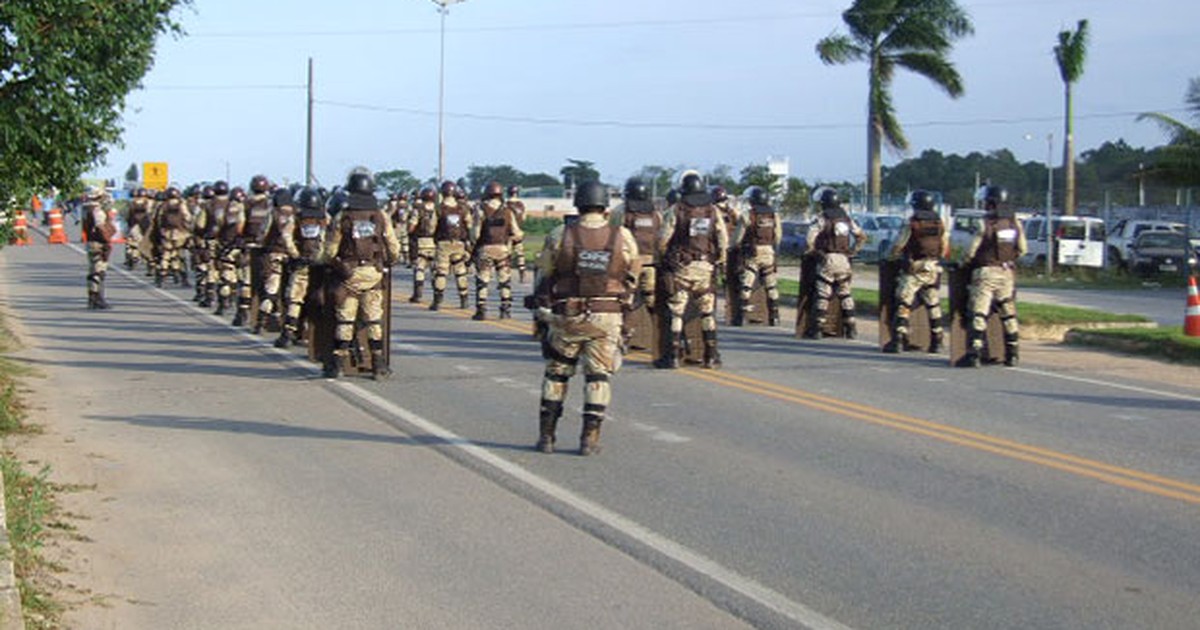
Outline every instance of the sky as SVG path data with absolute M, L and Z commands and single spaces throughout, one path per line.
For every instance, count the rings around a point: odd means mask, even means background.
M 508 164 L 526 172 L 558 173 L 568 159 L 590 160 L 609 183 L 619 183 L 646 165 L 741 168 L 778 155 L 789 159 L 791 174 L 810 181 L 863 181 L 866 167 L 866 64 L 825 66 L 813 50 L 818 39 L 845 30 L 840 17 L 850 0 L 468 0 L 450 6 L 445 23 L 445 128 L 446 176 L 460 178 L 470 166 Z M 243 185 L 257 172 L 282 182 L 304 180 L 308 58 L 314 65 L 314 172 L 321 184 L 335 186 L 357 164 L 376 170 L 406 169 L 423 179 L 436 175 L 438 158 L 439 13 L 432 0 L 300 0 L 284 3 L 237 0 L 196 0 L 175 13 L 187 34 L 160 37 L 154 66 L 126 103 L 124 146 L 114 148 L 92 175 L 120 179 L 130 163 L 167 162 L 172 181 L 183 184 L 226 178 Z M 911 144 L 909 157 L 928 149 L 960 154 L 1008 148 L 1022 161 L 1046 161 L 1051 133 L 1056 163 L 1061 163 L 1063 85 L 1052 52 L 1058 32 L 1088 18 L 1092 37 L 1084 75 L 1075 88 L 1077 152 L 1120 138 L 1137 147 L 1163 144 L 1163 133 L 1151 123 L 1134 121 L 1138 112 L 1159 111 L 1181 116 L 1187 80 L 1200 74 L 1200 41 L 1193 28 L 1200 20 L 1200 2 L 1180 0 L 959 0 L 974 22 L 975 34 L 958 42 L 951 56 L 965 82 L 965 96 L 953 100 L 924 78 L 901 72 L 894 81 L 893 102 Z M 888 165 L 906 156 L 885 152 Z

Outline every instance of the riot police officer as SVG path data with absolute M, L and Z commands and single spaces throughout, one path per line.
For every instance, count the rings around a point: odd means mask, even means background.
M 88 272 L 87 276 L 88 308 L 102 310 L 111 308 L 105 297 L 105 282 L 109 258 L 111 254 L 111 239 L 116 233 L 117 229 L 110 214 L 111 200 L 104 189 L 91 185 L 86 192 L 81 209 L 82 219 L 82 229 L 87 238 Z
M 172 185 L 166 191 L 166 199 L 154 216 L 151 234 L 156 246 L 155 250 L 158 256 L 156 266 L 155 286 L 163 287 L 164 277 L 169 276 L 182 286 L 189 286 L 182 254 L 186 247 L 190 234 L 191 217 L 180 190 Z
M 242 233 L 245 223 L 245 191 L 240 187 L 235 187 L 229 191 L 227 199 L 220 210 L 216 229 L 218 254 L 215 258 L 215 267 L 218 285 L 217 294 L 217 307 L 214 314 L 218 316 L 223 315 L 232 300 L 236 299 L 239 279 L 238 274 L 239 263 L 242 253 Z M 218 195 L 216 199 L 220 201 L 220 186 L 224 182 L 217 182 L 215 189 Z M 239 323 L 235 318 L 234 325 L 242 325 L 244 319 Z
M 482 198 L 478 205 L 472 231 L 474 247 L 476 274 L 476 310 L 473 320 L 485 320 L 489 285 L 494 273 L 497 281 L 497 288 L 501 301 L 499 314 L 501 319 L 511 318 L 512 297 L 511 282 L 511 244 L 514 240 L 523 239 L 523 234 L 508 204 L 504 203 L 502 185 L 494 180 L 485 186 Z
M 622 227 L 610 225 L 604 214 L 609 202 L 607 189 L 598 182 L 590 181 L 579 184 L 573 201 L 580 214 L 577 222 L 556 228 L 547 239 L 547 247 L 540 258 L 536 298 L 549 325 L 548 333 L 543 340 L 543 355 L 546 360 L 539 415 L 539 438 L 535 448 L 546 453 L 554 452 L 556 428 L 562 413 L 569 381 L 582 361 L 585 381 L 583 420 L 579 451 L 582 456 L 599 452 L 600 429 L 611 401 L 610 379 L 621 365 L 620 337 L 624 305 L 639 273 L 637 244 L 630 232 Z
M 1005 365 L 1012 367 L 1018 364 L 1019 329 L 1015 297 L 1015 267 L 1017 259 L 1028 251 L 1024 231 L 1007 202 L 1007 191 L 1000 186 L 988 185 L 981 190 L 986 213 L 982 227 L 976 234 L 964 256 L 971 268 L 971 279 L 969 287 L 969 308 L 972 316 L 966 359 L 967 364 L 978 368 L 987 326 L 987 318 L 994 302 L 997 307 L 1004 330 L 1005 354 Z
M 255 284 L 261 272 L 261 264 L 263 240 L 269 230 L 272 217 L 271 199 L 270 194 L 271 184 L 267 177 L 260 174 L 253 177 L 250 183 L 250 195 L 244 205 L 244 224 L 241 239 L 241 251 L 237 261 L 237 310 L 232 326 L 242 326 L 248 324 L 249 313 L 256 290 Z
M 125 218 L 127 229 L 124 266 L 131 271 L 142 258 L 142 241 L 148 233 L 152 201 L 148 191 L 144 188 L 136 188 L 130 202 L 127 207 Z
M 524 283 L 527 279 L 523 228 L 526 215 L 526 206 L 519 197 L 520 187 L 516 185 L 510 185 L 507 189 L 508 198 L 505 203 L 515 221 L 517 227 L 522 231 L 519 237 L 514 237 L 511 245 L 512 253 L 512 263 L 517 269 L 520 282 Z
M 704 348 L 703 366 L 707 368 L 718 368 L 721 363 L 717 345 L 714 284 L 715 269 L 725 266 L 728 246 L 727 233 L 721 214 L 713 202 L 698 172 L 686 171 L 681 179 L 678 191 L 679 202 L 665 212 L 658 245 L 663 254 L 664 278 L 670 316 L 667 350 L 656 366 L 664 368 L 676 368 L 681 350 L 685 312 L 689 302 L 695 299 L 700 314 Z
M 888 256 L 894 260 L 903 258 L 905 262 L 895 292 L 896 309 L 892 323 L 892 337 L 882 349 L 887 353 L 896 353 L 904 350 L 908 343 L 909 321 L 915 301 L 927 308 L 930 322 L 930 343 L 927 352 L 938 353 L 944 340 L 939 292 L 942 272 L 941 259 L 949 255 L 949 234 L 935 208 L 934 196 L 926 190 L 915 190 L 910 195 L 910 205 L 913 211 L 908 222 L 904 225 Z
M 850 261 L 865 244 L 865 236 L 862 230 L 842 207 L 840 198 L 836 191 L 830 188 L 822 188 L 816 194 L 822 209 L 808 230 L 806 255 L 818 256 L 816 283 L 816 298 L 813 302 L 812 322 L 805 336 L 809 338 L 820 338 L 827 319 L 828 306 L 831 298 L 836 294 L 840 300 L 843 332 L 848 339 L 855 339 L 857 332 L 854 311 L 855 306 L 851 290 L 853 274 Z
M 437 191 L 431 186 L 425 186 L 416 195 L 417 199 L 407 218 L 406 231 L 410 242 L 409 249 L 410 260 L 413 267 L 413 291 L 409 303 L 420 303 L 427 272 L 434 267 L 436 259 L 436 236 L 438 224 Z
M 300 318 L 303 305 L 308 291 L 311 266 L 318 261 L 323 251 L 329 218 L 322 206 L 322 201 L 318 192 L 309 186 L 299 190 L 293 199 L 296 210 L 295 218 L 291 223 L 292 228 L 281 232 L 284 248 L 290 259 L 290 270 L 287 289 L 285 293 L 287 305 L 280 334 L 275 343 L 276 347 L 285 347 L 288 343 L 297 344 L 300 339 Z
M 750 207 L 746 213 L 738 217 L 731 251 L 737 251 L 740 268 L 731 272 L 739 274 L 739 298 L 733 313 L 733 326 L 742 326 L 757 281 L 761 281 L 767 295 L 768 325 L 777 326 L 779 321 L 779 297 L 776 274 L 776 253 L 782 238 L 781 225 L 775 208 L 770 205 L 770 199 L 766 190 L 758 186 L 750 186 L 745 194 Z
M 642 179 L 634 177 L 627 180 L 624 186 L 623 200 L 613 212 L 611 223 L 628 229 L 637 243 L 641 269 L 637 282 L 637 297 L 652 313 L 656 306 L 656 293 L 657 269 L 659 262 L 658 237 L 662 224 L 662 214 L 654 205 L 650 197 L 649 187 Z
M 349 173 L 345 189 L 345 209 L 339 212 L 326 244 L 325 256 L 340 280 L 335 293 L 335 326 L 333 356 L 326 359 L 324 375 L 330 378 L 338 378 L 349 364 L 349 354 L 356 322 L 360 320 L 365 330 L 371 356 L 373 378 L 384 378 L 392 372 L 384 360 L 384 326 L 391 324 L 383 321 L 384 282 L 389 282 L 388 270 L 400 257 L 400 246 L 390 220 L 380 208 L 374 194 L 375 186 L 373 177 L 367 169 L 359 167 Z
M 278 323 L 282 306 L 280 302 L 280 293 L 288 261 L 291 257 L 284 237 L 294 229 L 293 221 L 295 212 L 291 190 L 285 188 L 278 188 L 271 195 L 271 215 L 267 232 L 262 241 L 262 295 L 254 330 L 257 334 L 269 322 L 272 326 Z
M 446 180 L 441 185 L 438 207 L 438 218 L 436 230 L 436 262 L 434 282 L 434 297 L 429 309 L 435 311 L 440 309 L 450 273 L 454 273 L 460 300 L 460 308 L 467 309 L 468 295 L 468 272 L 467 263 L 470 259 L 470 237 L 472 229 L 472 215 L 462 195 L 466 194 L 452 181 Z

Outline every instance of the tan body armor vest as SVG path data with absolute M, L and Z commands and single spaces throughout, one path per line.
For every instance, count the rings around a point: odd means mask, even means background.
M 676 206 L 675 214 L 676 221 L 673 234 L 668 244 L 668 250 L 682 253 L 684 264 L 696 261 L 703 261 L 711 263 L 715 261 L 718 244 L 716 229 L 717 208 L 713 205 L 693 206 L 681 203 Z
M 976 266 L 988 266 L 1002 264 L 1011 264 L 1017 260 L 1018 226 L 1014 219 L 1007 217 L 987 218 L 984 221 L 982 241 L 972 261 Z
M 494 210 L 484 205 L 482 209 L 481 245 L 506 245 L 511 241 L 513 233 L 513 215 L 507 206 L 503 204 Z
M 823 211 L 825 222 L 824 227 L 817 237 L 815 245 L 815 250 L 826 253 L 837 253 L 846 254 L 851 251 L 851 227 L 850 218 L 841 207 L 828 209 Z
M 338 226 L 342 236 L 336 257 L 350 266 L 363 266 L 369 264 L 382 268 L 385 261 L 386 244 L 384 238 L 386 217 L 381 210 L 346 210 L 339 215 Z
M 943 237 L 945 230 L 940 218 L 936 213 L 929 211 L 916 211 L 910 220 L 910 237 L 905 247 L 905 253 L 910 260 L 920 260 L 937 259 L 941 257 L 943 250 Z
M 436 237 L 438 241 L 466 241 L 469 237 L 466 222 L 467 211 L 464 205 L 459 204 L 454 206 L 443 205 L 438 214 Z
M 620 228 L 608 225 L 590 228 L 577 223 L 565 229 L 562 242 L 555 262 L 556 280 L 553 289 L 555 299 L 583 298 L 619 298 L 625 293 L 624 280 L 628 267 L 621 250 L 621 237 Z
M 743 238 L 747 238 L 752 246 L 774 246 L 776 241 L 776 235 L 778 228 L 777 214 L 772 206 L 752 206 L 749 217 L 749 229 Z

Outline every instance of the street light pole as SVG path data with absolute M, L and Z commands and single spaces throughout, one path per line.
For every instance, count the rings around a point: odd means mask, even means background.
M 466 0 L 431 0 L 438 8 L 440 15 L 440 44 L 439 67 L 438 110 L 438 183 L 444 181 L 445 162 L 444 117 L 444 82 L 445 48 L 445 27 L 446 17 L 449 11 L 449 6 Z
M 1053 132 L 1049 132 L 1047 136 L 1048 149 L 1047 168 L 1046 221 L 1047 250 L 1046 261 L 1046 269 L 1047 279 L 1049 279 L 1053 272 L 1054 244 L 1054 231 L 1052 228 L 1053 206 L 1053 168 L 1052 164 L 1053 156 Z

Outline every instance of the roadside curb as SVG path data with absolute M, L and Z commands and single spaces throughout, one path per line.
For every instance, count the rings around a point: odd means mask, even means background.
M 6 504 L 2 499 L 4 495 L 4 476 L 0 474 L 0 630 L 25 630 L 20 593 L 16 583 L 13 562 L 13 552 L 11 548 L 8 534 Z
M 1075 329 L 1067 332 L 1062 342 L 1068 346 L 1097 348 L 1172 363 L 1191 365 L 1200 364 L 1194 350 L 1158 341 L 1125 339 L 1094 333 L 1087 330 Z

